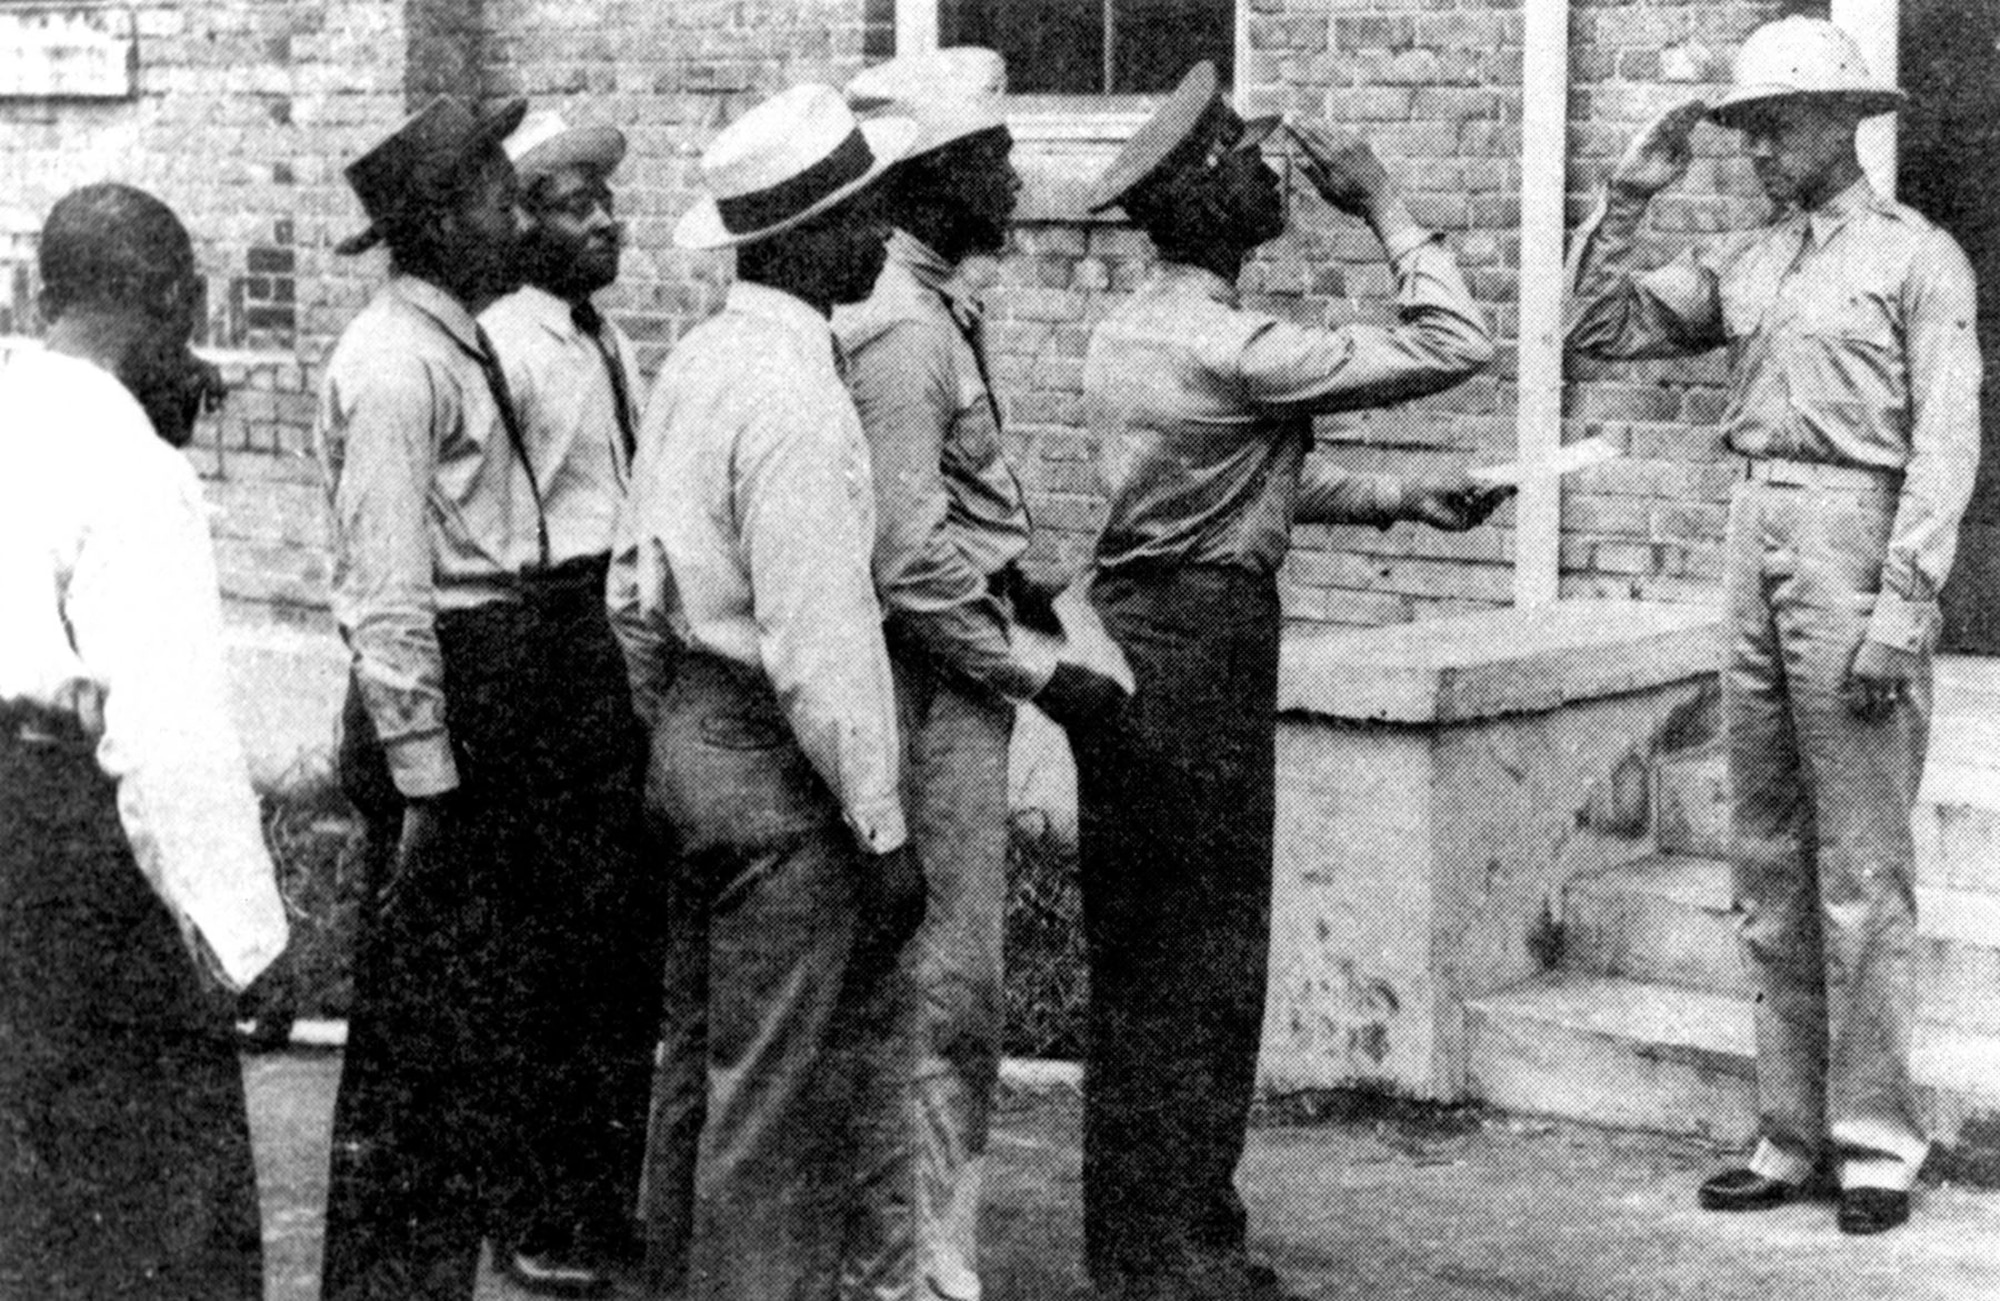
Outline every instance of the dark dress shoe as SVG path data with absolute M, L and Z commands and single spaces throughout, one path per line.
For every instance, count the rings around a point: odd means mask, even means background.
M 1870 1235 L 1880 1233 L 1902 1224 L 1910 1217 L 1910 1196 L 1907 1192 L 1869 1188 L 1851 1188 L 1841 1192 L 1837 1221 L 1840 1232 L 1852 1235 Z
M 1731 1212 L 1764 1210 L 1810 1193 L 1807 1187 L 1763 1176 L 1745 1167 L 1721 1172 L 1704 1181 L 1698 1191 L 1698 1204 L 1705 1210 Z
M 607 1295 L 612 1287 L 609 1278 L 593 1266 L 548 1255 L 517 1249 L 504 1254 L 501 1259 L 502 1272 L 519 1288 L 542 1295 L 571 1298 L 592 1298 Z

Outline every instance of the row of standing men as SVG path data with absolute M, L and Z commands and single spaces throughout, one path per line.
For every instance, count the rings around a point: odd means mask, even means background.
M 1127 146 L 1094 191 L 1152 237 L 1162 265 L 1093 332 L 1083 381 L 1112 492 L 1089 593 L 1138 690 L 1021 631 L 1059 627 L 1051 587 L 1024 572 L 1028 510 L 1003 454 L 978 299 L 955 274 L 964 259 L 1000 250 L 1016 189 L 993 54 L 964 50 L 885 64 L 847 88 L 794 87 L 742 116 L 702 158 L 708 189 L 676 240 L 738 254 L 727 305 L 674 348 L 640 416 L 628 344 L 590 302 L 616 276 L 618 132 L 437 100 L 348 168 L 371 224 L 342 251 L 387 244 L 393 272 L 330 360 L 316 438 L 336 522 L 335 610 L 355 658 L 339 762 L 371 847 L 350 1038 L 334 1125 L 324 1294 L 335 1297 L 467 1296 L 482 1243 L 527 1287 L 583 1295 L 641 1253 L 654 1291 L 718 1297 L 976 1296 L 980 1178 L 1000 1034 L 1006 747 L 1015 704 L 1032 701 L 1067 729 L 1078 761 L 1090 1014 L 1083 1173 L 1088 1269 L 1109 1298 L 1281 1297 L 1279 1280 L 1251 1257 L 1234 1177 L 1254 1075 L 1269 927 L 1279 567 L 1295 521 L 1473 527 L 1501 502 L 1466 477 L 1346 474 L 1309 457 L 1313 416 L 1436 392 L 1486 366 L 1493 340 L 1443 242 L 1419 228 L 1365 144 L 1286 127 L 1312 188 L 1379 234 L 1395 278 L 1397 325 L 1311 329 L 1240 307 L 1233 284 L 1245 256 L 1287 228 L 1271 119 L 1242 120 L 1198 65 Z M 207 387 L 188 360 L 193 252 L 171 211 L 127 186 L 94 186 L 59 202 L 42 237 L 48 353 L 4 373 L 17 430 L 78 424 L 76 439 L 15 438 L 1 596 L 13 620 L 1 669 L 9 977 L 0 1278 L 50 1296 L 257 1294 L 256 1203 L 223 1006 L 283 949 L 285 926 L 223 711 L 214 576 L 182 441 Z M 1704 1185 L 1704 1205 L 1747 1210 L 1792 1196 L 1837 1160 L 1845 1229 L 1896 1223 L 1924 1148 L 1907 1087 L 1909 803 L 1921 758 L 1934 608 L 1977 447 L 1969 272 L 1948 237 L 1865 190 L 1852 126 L 1899 94 L 1870 84 L 1832 25 L 1790 18 L 1765 30 L 1785 73 L 1742 83 L 1712 116 L 1745 131 L 1780 219 L 1731 261 L 1638 272 L 1628 264 L 1643 200 L 1685 172 L 1694 105 L 1642 131 L 1579 245 L 1573 348 L 1610 357 L 1733 347 L 1731 446 L 1749 460 L 1732 512 L 1731 760 L 1746 951 L 1772 992 L 1759 1026 L 1764 1135 L 1750 1166 Z M 1905 369 L 1867 367 L 1791 321 L 1867 301 L 1909 355 Z M 1838 960 L 1808 990 L 1800 947 L 1823 925 Z
M 515 1278 L 554 1290 L 591 1291 L 631 1240 L 635 1188 L 653 1285 L 713 1297 L 977 1296 L 976 1219 L 1002 1031 L 1008 751 L 1015 706 L 1031 701 L 1070 732 L 1082 769 L 1094 1018 L 1086 1185 L 1093 1275 L 1121 1296 L 1188 1274 L 1231 1296 L 1254 1282 L 1231 1178 L 1249 1096 L 1263 998 L 1278 618 L 1274 573 L 1293 519 L 1470 526 L 1500 501 L 1459 475 L 1413 481 L 1304 466 L 1312 414 L 1438 390 L 1484 366 L 1492 342 L 1448 251 L 1414 223 L 1366 146 L 1299 133 L 1320 192 L 1377 225 L 1397 270 L 1403 326 L 1326 332 L 1237 312 L 1225 277 L 1199 268 L 1219 240 L 1242 255 L 1285 229 L 1285 195 L 1259 150 L 1275 123 L 1239 120 L 1203 64 L 1107 175 L 1102 202 L 1154 203 L 1156 236 L 1202 252 L 1098 333 L 1090 366 L 1105 407 L 1130 414 L 1136 466 L 1100 542 L 1097 601 L 1148 687 L 1128 710 L 1127 686 L 1022 629 L 1060 630 L 1051 589 L 1025 572 L 1030 514 L 1003 447 L 979 299 L 956 274 L 965 259 L 1001 252 L 1017 191 L 996 54 L 959 49 L 876 67 L 844 90 L 795 86 L 732 122 L 702 158 L 709 193 L 675 231 L 684 248 L 735 250 L 737 276 L 722 310 L 676 343 L 637 417 L 623 342 L 588 306 L 618 265 L 609 178 L 623 149 L 616 132 L 436 104 L 350 171 L 382 239 L 398 271 L 330 359 L 319 435 L 337 520 L 336 612 L 356 654 L 342 766 L 394 889 L 370 918 L 335 1129 L 326 1275 L 330 1297 L 460 1286 L 487 1235 Z M 466 177 L 436 258 L 392 205 L 422 200 L 411 159 L 451 154 Z M 1191 465 L 1182 444 L 1199 424 L 1226 431 Z M 516 201 L 531 221 L 522 249 L 500 251 Z M 478 311 L 513 266 L 528 283 Z M 1215 192 L 1165 194 L 1178 169 Z M 1188 342 L 1160 359 L 1163 327 Z

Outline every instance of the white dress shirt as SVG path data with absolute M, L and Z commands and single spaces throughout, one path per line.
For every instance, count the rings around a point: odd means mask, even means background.
M 544 503 L 554 562 L 608 552 L 619 507 L 627 488 L 627 469 L 615 398 L 604 353 L 575 323 L 570 303 L 532 284 L 504 297 L 480 314 L 479 323 L 489 336 L 506 375 L 511 398 L 519 414 Z M 606 318 L 603 334 L 623 371 L 626 392 L 636 397 L 640 391 L 630 347 L 621 330 Z
M 735 283 L 724 311 L 691 330 L 669 355 L 648 402 L 627 510 L 614 551 L 608 598 L 643 717 L 652 717 L 676 642 L 759 670 L 773 687 L 799 745 L 839 801 L 846 820 L 865 849 L 879 853 L 902 846 L 907 833 L 899 796 L 899 743 L 891 674 L 869 562 L 875 529 L 870 461 L 859 418 L 836 372 L 829 321 L 800 299 L 753 283 Z
M 0 370 L 0 704 L 72 712 L 81 700 L 102 702 L 98 762 L 117 783 L 119 813 L 139 867 L 186 933 L 198 933 L 230 982 L 245 986 L 283 951 L 288 928 L 244 760 L 227 708 L 218 584 L 200 485 L 186 460 L 157 437 L 143 411 L 116 379 L 95 365 L 67 356 L 28 349 Z

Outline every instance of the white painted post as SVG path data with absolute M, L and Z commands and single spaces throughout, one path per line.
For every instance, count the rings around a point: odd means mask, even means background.
M 1831 0 L 1831 19 L 1855 38 L 1871 71 L 1879 81 L 1895 84 L 1899 78 L 1899 36 L 1900 0 Z M 1896 191 L 1896 116 L 1890 113 L 1865 122 L 1859 131 L 1858 150 L 1864 167 L 1878 192 L 1892 198 Z
M 1567 0 L 1531 0 L 1524 5 L 1523 132 L 1521 191 L 1517 428 L 1517 453 L 1524 461 L 1548 457 L 1560 446 L 1563 385 L 1562 327 L 1569 70 L 1569 5 Z M 1560 483 L 1555 477 L 1535 476 L 1523 487 L 1517 501 L 1514 540 L 1514 595 L 1516 606 L 1543 606 L 1559 599 Z
M 937 49 L 939 36 L 939 0 L 895 0 L 896 51 L 899 55 Z

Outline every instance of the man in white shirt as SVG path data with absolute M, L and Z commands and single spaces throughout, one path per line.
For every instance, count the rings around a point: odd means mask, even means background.
M 259 1215 L 231 1003 L 284 949 L 288 930 L 238 740 L 227 717 L 218 587 L 200 487 L 188 463 L 161 438 L 129 387 L 185 358 L 198 281 L 188 232 L 159 199 L 126 186 L 100 183 L 58 201 L 42 233 L 39 255 L 50 327 L 46 351 L 24 351 L 0 376 L 0 756 L 0 1166 L 0 1297 L 252 1300 L 262 1295 Z
M 639 747 L 633 744 L 629 761 L 587 776 L 539 817 L 542 852 L 559 869 L 566 888 L 532 936 L 539 979 L 521 986 L 538 1065 L 524 1074 L 517 1145 L 527 1177 L 512 1214 L 518 1237 L 500 1253 L 501 1266 L 523 1287 L 560 1294 L 587 1290 L 638 1246 L 632 1218 L 644 1145 L 652 1055 L 658 1029 L 662 927 L 656 902 L 667 868 L 640 856 Z M 603 681 L 576 687 L 607 698 L 636 742 L 638 729 L 601 600 L 607 556 L 636 437 L 636 380 L 625 335 L 591 303 L 617 277 L 622 237 L 608 180 L 625 154 L 626 138 L 612 126 L 570 127 L 553 111 L 530 114 L 503 144 L 515 167 L 527 226 L 517 259 L 524 285 L 481 312 L 479 320 L 500 362 L 541 498 L 554 562 L 589 571 L 579 591 L 587 600 L 557 632 L 559 662 L 602 646 Z
M 681 853 L 669 972 L 666 1056 L 656 1093 L 647 1187 L 650 1269 L 658 1285 L 721 1301 L 852 1296 L 859 1261 L 874 1269 L 884 1242 L 907 1239 L 876 1221 L 860 1197 L 900 1139 L 898 1097 L 908 1045 L 892 968 L 923 913 L 923 878 L 907 846 L 892 677 L 869 563 L 874 525 L 868 444 L 836 369 L 830 307 L 865 297 L 883 263 L 884 224 L 864 207 L 867 189 L 907 147 L 914 126 L 896 117 L 859 125 L 835 91 L 811 84 L 784 92 L 747 113 L 720 135 L 701 160 L 710 193 L 676 231 L 683 247 L 738 249 L 738 275 L 723 312 L 691 330 L 667 360 L 650 399 L 608 591 L 639 709 L 652 731 L 647 800 Z

